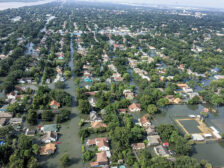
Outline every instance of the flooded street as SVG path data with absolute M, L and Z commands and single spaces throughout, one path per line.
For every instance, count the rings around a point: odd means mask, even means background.
M 72 77 L 68 80 L 64 83 L 66 83 L 66 87 L 65 91 L 72 95 L 73 99 L 73 103 L 71 109 L 71 120 L 68 121 L 62 124 L 61 123 L 61 128 L 59 132 L 60 136 L 59 139 L 62 143 L 58 145 L 57 144 L 57 149 L 55 154 L 52 156 L 47 157 L 43 157 L 40 164 L 47 168 L 54 168 L 58 167 L 60 158 L 63 153 L 68 153 L 71 160 L 69 166 L 67 167 L 72 168 L 83 168 L 85 167 L 82 162 L 81 157 L 82 156 L 80 138 L 78 134 L 79 132 L 79 128 L 78 124 L 80 119 L 78 115 L 78 110 L 76 106 L 74 81 L 75 75 L 73 71 L 74 67 L 73 62 L 73 57 L 74 51 L 72 41 L 71 39 L 70 49 L 71 47 L 71 58 L 69 64 L 70 67 L 72 72 Z

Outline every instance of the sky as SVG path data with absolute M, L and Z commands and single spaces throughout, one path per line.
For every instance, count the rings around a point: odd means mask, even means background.
M 213 8 L 220 8 L 224 9 L 224 0 L 91 0 L 89 1 L 98 2 L 96 1 L 105 2 L 121 2 L 128 3 L 126 2 L 133 3 L 145 3 L 157 5 L 163 4 L 161 5 L 167 5 L 184 6 L 200 7 Z

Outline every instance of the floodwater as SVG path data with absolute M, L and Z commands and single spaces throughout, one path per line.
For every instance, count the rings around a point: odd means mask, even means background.
M 40 0 L 42 1 L 34 2 L 0 2 L 0 10 L 12 9 L 13 8 L 18 8 L 26 6 L 30 6 L 39 5 L 55 1 L 56 0 Z
M 201 111 L 205 108 L 201 105 L 173 105 L 166 108 L 164 108 L 162 113 L 156 116 L 153 122 L 153 124 L 157 125 L 164 124 L 172 124 L 176 125 L 175 119 L 178 118 L 182 118 L 186 117 L 191 114 L 195 115 L 199 115 Z M 204 159 L 213 164 L 213 166 L 218 167 L 223 167 L 224 165 L 224 142 L 209 142 L 207 143 L 194 145 L 194 151 L 192 154 L 192 156 L 200 161 L 200 160 Z M 209 116 L 205 121 L 208 126 L 213 126 L 222 133 L 224 130 L 224 107 L 220 107 L 216 109 L 218 110 L 217 114 L 209 114 Z
M 87 166 L 83 164 L 81 157 L 82 156 L 81 149 L 81 145 L 80 138 L 78 134 L 79 132 L 79 128 L 78 124 L 80 119 L 78 115 L 78 110 L 76 106 L 75 94 L 75 90 L 74 79 L 75 75 L 73 72 L 74 67 L 73 60 L 73 56 L 74 52 L 72 43 L 72 39 L 71 42 L 70 46 L 71 50 L 71 59 L 69 63 L 69 67 L 70 66 L 72 71 L 72 75 L 71 79 L 70 79 L 65 82 L 67 86 L 65 90 L 67 92 L 72 95 L 73 99 L 73 103 L 71 109 L 72 113 L 71 116 L 71 120 L 65 123 L 61 124 L 61 128 L 59 134 L 61 134 L 60 138 L 59 136 L 59 141 L 63 143 L 57 145 L 56 153 L 54 155 L 47 157 L 49 156 L 45 156 L 41 158 L 41 165 L 47 168 L 55 168 L 59 167 L 59 162 L 60 158 L 64 153 L 68 153 L 71 160 L 68 167 L 71 168 L 84 168 Z

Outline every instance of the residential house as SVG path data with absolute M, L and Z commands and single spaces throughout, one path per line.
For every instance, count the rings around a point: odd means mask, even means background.
M 0 118 L 8 118 L 8 119 L 12 118 L 13 114 L 12 116 L 12 113 L 6 112 L 0 112 Z
M 193 89 L 185 87 L 184 86 L 183 91 L 186 93 L 193 93 Z
M 91 77 L 92 75 L 89 71 L 85 70 L 84 73 L 84 77 Z
M 136 143 L 132 144 L 132 149 L 134 150 L 138 150 L 145 149 L 145 144 L 143 143 Z
M 58 109 L 60 107 L 60 103 L 55 100 L 52 100 L 50 103 L 51 110 L 52 109 Z
M 6 123 L 7 119 L 5 118 L 0 118 L 0 128 L 2 128 Z
M 105 151 L 95 154 L 97 155 L 96 163 L 97 162 L 101 165 L 107 165 L 108 163 L 108 159 Z
M 36 130 L 32 130 L 28 128 L 27 127 L 25 134 L 27 136 L 34 136 L 36 134 Z
M 123 93 L 126 99 L 131 100 L 133 100 L 135 95 L 134 94 L 131 90 L 127 89 L 128 90 L 124 90 Z
M 49 155 L 54 153 L 56 149 L 56 145 L 52 143 L 48 143 L 50 144 L 46 144 L 46 145 L 41 147 L 40 151 L 40 155 Z
M 15 92 L 9 92 L 11 93 L 7 94 L 7 99 L 11 99 L 10 100 L 14 99 L 15 101 L 17 93 Z
M 91 168 L 95 167 L 102 168 L 107 168 L 104 166 L 108 166 L 109 162 L 108 160 L 107 153 L 104 151 L 96 154 L 97 156 L 97 158 L 95 162 L 91 162 L 90 165 Z
M 88 100 L 90 104 L 92 107 L 96 107 L 96 99 L 93 97 L 89 97 Z
M 145 116 L 141 117 L 139 120 L 138 118 L 139 122 L 139 125 L 143 127 L 147 127 L 151 125 L 151 124 L 147 117 Z
M 148 127 L 145 127 L 145 132 L 146 130 L 147 135 L 156 135 L 158 133 L 155 131 L 155 127 L 152 125 Z
M 155 153 L 159 156 L 165 157 L 169 157 L 170 155 L 167 150 L 166 148 L 161 145 L 154 147 L 154 149 Z
M 175 98 L 174 95 L 168 95 L 164 98 L 167 98 L 169 102 L 169 104 L 180 104 L 182 100 L 179 98 Z
M 41 137 L 41 141 L 45 143 L 55 142 L 57 139 L 57 132 L 55 132 L 47 131 L 44 136 Z
M 118 109 L 118 112 L 123 114 L 127 113 L 127 109 Z
M 90 114 L 90 121 L 93 122 L 101 122 L 102 120 L 102 118 L 98 115 L 96 111 L 91 111 Z
M 184 88 L 188 88 L 188 85 L 183 83 L 178 83 L 180 84 L 176 84 L 177 86 L 183 89 Z
M 184 71 L 184 67 L 185 68 L 184 64 L 180 64 L 178 67 L 178 69 Z
M 91 125 L 91 127 L 95 129 L 102 128 L 106 128 L 107 126 L 105 123 L 101 122 L 92 122 Z
M 58 131 L 57 126 L 56 124 L 48 124 L 50 125 L 45 125 L 41 127 L 41 131 L 45 132 L 43 133 L 52 132 L 57 132 Z
M 214 78 L 215 79 L 217 80 L 224 79 L 224 75 L 215 75 Z
M 90 96 L 95 96 L 95 94 L 99 91 L 93 91 L 91 92 L 85 92 L 85 95 Z
M 158 135 L 150 135 L 152 136 L 147 136 L 148 144 L 148 146 L 155 146 L 160 144 L 160 136 Z
M 128 107 L 128 108 L 130 112 L 137 112 L 141 111 L 141 109 L 140 104 L 134 103 L 132 104 Z
M 22 124 L 23 119 L 21 118 L 11 118 L 9 121 L 9 122 L 11 125 Z
M 99 142 L 96 138 L 96 144 L 98 148 L 98 151 L 109 151 L 110 150 L 109 146 L 108 141 L 100 140 Z

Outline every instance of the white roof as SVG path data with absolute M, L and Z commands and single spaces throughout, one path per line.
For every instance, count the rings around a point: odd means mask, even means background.
M 212 137 L 212 135 L 208 133 L 209 134 L 204 134 L 202 135 L 206 138 Z
M 193 115 L 189 115 L 190 118 L 195 118 L 197 116 Z
M 202 135 L 198 134 L 192 134 L 193 140 L 196 141 L 204 141 L 204 137 Z

